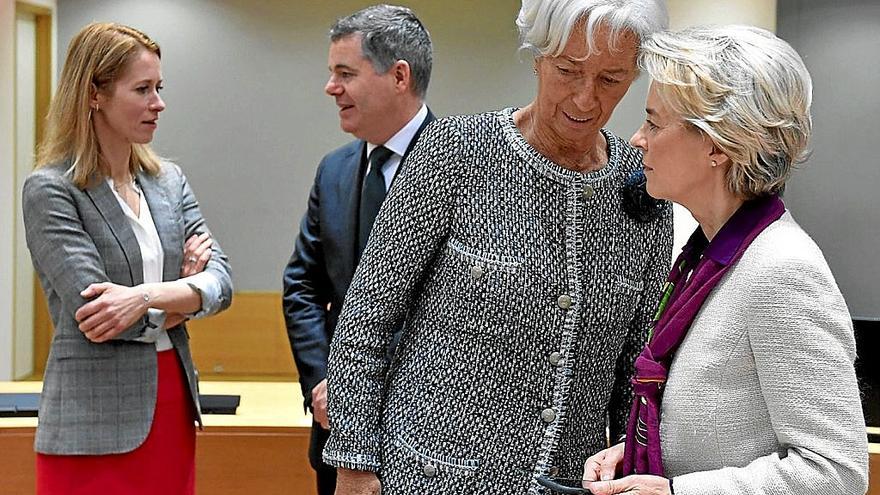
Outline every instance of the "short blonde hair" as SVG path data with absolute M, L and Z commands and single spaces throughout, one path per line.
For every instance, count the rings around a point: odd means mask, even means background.
M 662 32 L 654 34 L 643 43 L 638 65 L 652 76 L 659 97 L 687 122 L 704 132 L 732 161 L 727 177 L 729 190 L 743 199 L 752 199 L 783 191 L 794 165 L 805 160 L 812 125 L 810 111 L 812 96 L 811 77 L 800 57 L 790 45 L 766 30 L 748 26 L 692 27 L 676 32 Z
M 113 23 L 93 23 L 84 27 L 70 42 L 64 67 L 60 76 L 58 88 L 48 110 L 46 134 L 38 150 L 37 167 L 56 164 L 66 160 L 72 160 L 73 182 L 78 188 L 86 188 L 93 177 L 102 177 L 99 146 L 91 119 L 90 97 L 93 91 L 113 91 L 115 83 L 143 49 L 162 57 L 159 46 L 145 34 L 131 27 Z M 160 160 L 147 144 L 131 144 L 130 169 L 133 175 L 142 169 L 153 176 L 160 172 Z

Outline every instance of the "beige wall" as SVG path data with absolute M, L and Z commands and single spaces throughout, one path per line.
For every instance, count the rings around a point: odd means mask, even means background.
M 187 173 L 217 239 L 231 258 L 236 290 L 280 291 L 281 272 L 290 254 L 320 157 L 352 139 L 340 130 L 333 100 L 322 92 L 327 76 L 327 29 L 334 19 L 373 3 L 365 0 L 306 1 L 270 0 L 151 0 L 63 0 L 59 2 L 59 54 L 79 27 L 92 20 L 120 21 L 142 29 L 161 44 L 167 109 L 162 115 L 154 144 L 158 152 L 177 161 Z M 413 8 L 431 32 L 435 45 L 435 63 L 427 101 L 438 116 L 481 111 L 527 104 L 534 93 L 534 80 L 530 63 L 520 63 L 514 22 L 519 2 L 508 0 L 412 0 L 401 2 Z
M 775 32 L 777 4 L 776 0 L 728 0 L 724 1 L 714 0 L 668 0 L 667 3 L 670 14 L 670 28 L 677 29 L 693 25 L 708 24 L 745 24 L 757 26 Z
M 332 102 L 322 91 L 326 76 L 327 27 L 335 19 L 373 2 L 358 0 L 288 2 L 284 1 L 204 0 L 142 2 L 130 0 L 81 0 L 60 2 L 60 52 L 77 29 L 90 20 L 110 20 L 129 23 L 146 31 L 162 44 L 167 107 L 154 144 L 161 153 L 175 159 L 185 168 L 219 241 L 232 258 L 237 290 L 279 290 L 280 272 L 290 254 L 317 163 L 325 153 L 351 139 L 340 131 Z M 514 21 L 520 2 L 509 0 L 447 0 L 411 0 L 401 2 L 413 8 L 430 30 L 435 44 L 435 68 L 428 96 L 429 104 L 438 116 L 467 113 L 528 104 L 535 90 L 529 62 L 520 62 Z M 775 2 L 742 0 L 742 6 L 719 11 L 714 1 L 670 2 L 673 25 L 688 23 L 702 17 L 727 19 L 736 11 L 738 20 L 766 19 Z M 610 129 L 627 138 L 642 121 L 647 82 L 644 78 L 634 85 L 609 124 Z M 761 6 L 761 14 L 749 14 Z M 687 223 L 681 232 L 692 230 Z
M 58 0 L 58 55 L 63 56 L 69 38 L 84 24 L 93 20 L 114 20 L 142 28 L 162 44 L 168 110 L 164 113 L 155 144 L 159 152 L 180 162 L 190 177 L 210 224 L 232 259 L 237 290 L 279 290 L 280 272 L 289 255 L 319 157 L 350 138 L 339 130 L 332 102 L 322 91 L 326 76 L 326 29 L 333 19 L 372 3 L 361 0 L 248 1 L 244 0 Z M 520 2 L 513 0 L 412 0 L 400 2 L 412 7 L 427 25 L 435 41 L 435 67 L 428 102 L 439 116 L 528 104 L 535 86 L 529 63 L 521 63 L 517 53 L 514 20 Z M 11 330 L 13 242 L 6 233 L 12 231 L 17 193 L 9 171 L 13 160 L 13 47 L 14 0 L 0 0 L 0 380 L 10 366 Z M 701 23 L 748 23 L 774 30 L 776 23 L 776 0 L 668 0 L 672 27 Z M 641 123 L 648 81 L 641 78 L 622 102 L 608 127 L 626 138 Z M 684 211 L 677 223 L 679 245 L 692 227 Z M 39 4 L 54 5 L 54 0 L 39 0 Z
M 335 19 L 373 2 L 358 0 L 319 1 L 172 0 L 59 0 L 57 57 L 62 58 L 70 37 L 84 24 L 97 19 L 124 22 L 145 30 L 162 44 L 167 106 L 155 143 L 157 150 L 182 164 L 195 188 L 210 224 L 232 260 L 238 290 L 279 290 L 281 270 L 291 250 L 316 166 L 322 155 L 350 138 L 339 130 L 332 102 L 322 91 L 326 76 L 327 27 Z M 435 44 L 435 67 L 428 100 L 437 115 L 466 113 L 527 104 L 534 94 L 534 81 L 528 62 L 522 63 L 518 54 L 514 20 L 520 3 L 514 0 L 448 0 L 413 0 L 401 2 L 414 9 L 431 31 Z M 11 79 L 12 51 L 8 49 L 15 2 L 0 0 L 4 23 L 0 33 L 0 150 L 4 165 L 12 163 Z M 608 127 L 626 138 L 641 123 L 647 80 L 638 80 L 620 106 Z M 715 1 L 669 2 L 673 26 L 716 13 Z M 10 179 L 0 181 L 0 205 L 12 204 L 17 194 Z M 12 270 L 12 244 L 0 238 L 0 268 Z M 722 2 L 742 12 L 771 2 Z M 14 225 L 10 207 L 1 209 L 0 227 L 7 231 Z M 11 311 L 11 297 L 0 298 L 0 321 Z M 0 281 L 0 296 L 13 290 Z

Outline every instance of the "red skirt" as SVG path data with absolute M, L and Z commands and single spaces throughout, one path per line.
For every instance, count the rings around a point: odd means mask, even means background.
M 57 495 L 102 494 L 127 495 L 154 494 L 193 495 L 195 483 L 195 432 L 193 408 L 185 373 L 174 349 L 157 353 L 158 367 L 158 386 L 156 406 L 150 432 L 142 445 L 129 453 L 101 455 L 50 455 L 38 453 L 36 457 L 36 495 Z

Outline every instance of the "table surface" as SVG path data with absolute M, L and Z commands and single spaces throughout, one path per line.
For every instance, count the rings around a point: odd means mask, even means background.
M 299 384 L 295 382 L 255 382 L 233 381 L 202 381 L 200 385 L 200 394 L 241 395 L 241 401 L 235 415 L 225 415 L 211 414 L 203 415 L 203 423 L 206 428 L 217 427 L 267 427 L 290 428 L 311 428 L 312 421 L 311 415 L 303 411 L 303 399 Z M 19 382 L 0 382 L 0 393 L 40 393 L 42 386 L 42 381 L 21 381 Z M 36 427 L 38 421 L 36 417 L 22 418 L 13 417 L 2 419 L 2 426 L 6 428 L 17 427 Z
M 241 401 L 235 415 L 223 415 L 209 414 L 202 416 L 205 428 L 218 427 L 268 427 L 291 428 L 310 428 L 312 422 L 311 415 L 303 411 L 303 400 L 299 384 L 295 382 L 255 382 L 233 381 L 205 381 L 200 383 L 200 393 L 205 394 L 240 395 Z M 0 393 L 29 393 L 41 391 L 42 381 L 20 381 L 18 382 L 0 382 Z M 2 426 L 6 428 L 17 427 L 36 427 L 37 418 L 14 418 L 3 418 Z M 880 454 L 880 443 L 871 443 L 869 447 L 870 454 Z M 867 432 L 880 435 L 880 427 L 868 427 Z
M 869 443 L 869 453 L 876 454 L 880 455 L 880 443 Z M 880 427 L 867 427 L 868 433 L 876 435 L 880 435 Z

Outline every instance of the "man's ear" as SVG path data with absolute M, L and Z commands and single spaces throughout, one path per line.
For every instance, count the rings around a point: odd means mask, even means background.
M 399 60 L 393 64 L 389 71 L 394 78 L 395 89 L 398 93 L 402 93 L 411 91 L 412 85 L 412 77 L 411 68 L 408 62 L 404 60 Z

